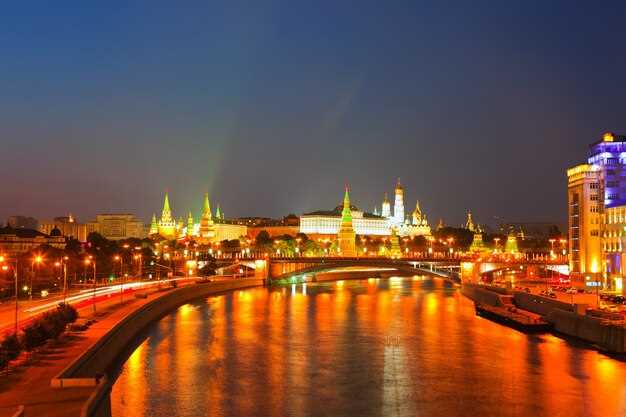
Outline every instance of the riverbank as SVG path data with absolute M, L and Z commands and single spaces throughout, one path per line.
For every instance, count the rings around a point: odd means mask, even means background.
M 588 309 L 587 304 L 566 303 L 562 301 L 518 291 L 510 292 L 503 288 L 465 283 L 462 287 L 462 294 L 474 301 L 477 306 L 489 306 L 490 313 L 497 316 L 503 324 L 507 322 L 506 308 L 507 304 L 513 305 L 517 313 L 538 315 L 550 325 L 549 329 L 559 334 L 578 339 L 590 344 L 607 353 L 621 355 L 626 354 L 626 324 L 623 320 L 613 320 L 596 310 Z
M 81 317 L 95 318 L 96 322 L 84 332 L 70 332 L 65 335 L 55 344 L 49 346 L 40 353 L 28 367 L 21 367 L 11 372 L 0 384 L 0 416 L 11 416 L 21 404 L 25 406 L 25 416 L 78 416 L 85 412 L 98 410 L 100 403 L 94 404 L 95 399 L 108 398 L 108 391 L 102 384 L 107 378 L 102 378 L 96 389 L 96 376 L 105 375 L 110 370 L 131 341 L 150 323 L 178 306 L 193 299 L 236 289 L 262 285 L 262 279 L 239 279 L 237 280 L 206 282 L 184 286 L 166 291 L 157 290 L 145 292 L 146 298 L 133 298 L 122 304 L 114 302 L 99 309 L 95 317 L 81 312 Z M 91 397 L 90 408 L 82 409 Z M 107 394 L 94 398 L 93 393 Z

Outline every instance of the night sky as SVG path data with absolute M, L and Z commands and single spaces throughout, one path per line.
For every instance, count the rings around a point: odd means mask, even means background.
M 133 212 L 145 221 L 161 208 L 163 191 L 169 188 L 174 215 L 199 214 L 204 191 L 210 192 L 212 204 L 220 204 L 227 216 L 278 216 L 334 207 L 341 202 L 343 185 L 349 182 L 354 205 L 371 211 L 401 176 L 410 212 L 418 198 L 433 225 L 442 216 L 447 223 L 458 224 L 470 208 L 479 222 L 495 223 L 494 215 L 506 221 L 566 221 L 566 168 L 586 159 L 587 145 L 599 139 L 603 131 L 626 132 L 626 2 L 466 2 L 443 6 L 437 2 L 291 1 L 228 2 L 99 2 L 7 2 L 0 11 L 0 220 L 17 213 L 42 219 L 73 212 L 82 222 L 101 212 Z

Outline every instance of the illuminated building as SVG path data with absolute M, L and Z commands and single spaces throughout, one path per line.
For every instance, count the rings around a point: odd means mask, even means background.
M 404 191 L 402 185 L 401 187 L 400 178 L 398 178 L 397 184 L 395 190 L 394 212 L 393 217 L 393 224 L 398 227 L 404 224 L 405 220 L 404 207 Z
M 597 165 L 582 164 L 568 170 L 568 221 L 569 243 L 569 266 L 572 282 L 582 286 L 590 277 L 594 282 L 600 279 L 602 252 L 601 238 L 602 214 L 604 212 L 602 178 L 602 171 Z
M 76 239 L 82 242 L 86 242 L 87 232 L 86 225 L 78 223 L 74 217 L 70 213 L 69 216 L 56 217 L 51 220 L 43 220 L 40 224 L 38 230 L 43 233 L 49 235 L 55 228 L 59 230 L 63 236 Z
M 148 234 L 149 236 L 153 236 L 158 235 L 158 223 L 156 218 L 156 214 L 153 213 L 151 220 L 150 226 Z
M 198 233 L 198 236 L 201 240 L 210 242 L 215 236 L 215 229 L 211 211 L 209 198 L 208 193 L 205 193 L 203 205 Z
M 382 205 L 381 216 L 386 218 L 390 218 L 391 216 L 391 208 L 387 193 L 385 193 Z
M 487 248 L 484 243 L 483 238 L 483 233 L 481 228 L 480 225 L 477 225 L 474 231 L 472 243 L 470 244 L 469 251 L 472 252 L 477 252 L 479 253 L 487 250 Z
M 86 227 L 87 237 L 90 233 L 95 232 L 110 240 L 117 240 L 131 238 L 145 238 L 144 224 L 132 214 L 99 214 L 93 221 L 86 223 Z
M 329 237 L 334 238 L 338 233 L 341 224 L 342 206 L 339 206 L 334 209 L 329 211 L 319 211 L 303 214 L 300 218 L 300 222 L 299 231 L 313 238 L 318 237 Z M 361 211 L 354 205 L 350 206 L 353 228 L 358 235 L 388 236 L 392 233 L 387 219 L 383 217 Z
M 475 227 L 473 222 L 472 215 L 470 211 L 468 211 L 467 215 L 467 219 L 464 228 L 472 232 L 475 230 Z
M 177 234 L 177 225 L 176 221 L 173 216 L 170 206 L 168 193 L 166 191 L 165 195 L 161 217 L 158 223 L 158 234 L 167 239 L 172 239 L 176 238 Z
M 422 211 L 418 201 L 410 219 L 405 218 L 404 207 L 404 191 L 398 180 L 395 193 L 394 213 L 391 214 L 390 203 L 386 193 L 382 205 L 381 216 L 377 215 L 377 207 L 374 208 L 374 213 L 369 213 L 362 211 L 355 206 L 351 206 L 352 223 L 355 231 L 358 235 L 379 236 L 390 236 L 394 228 L 399 236 L 428 236 L 432 233 L 426 217 Z M 334 210 L 326 211 L 317 211 L 305 214 L 300 217 L 300 232 L 314 237 L 327 237 L 332 238 L 337 235 L 341 222 L 342 206 L 337 206 Z
M 517 243 L 517 238 L 513 230 L 511 230 L 508 235 L 507 238 L 505 245 L 505 253 L 512 254 L 517 254 L 519 251 Z
M 58 229 L 54 229 L 50 235 L 38 231 L 33 229 L 19 228 L 8 227 L 0 227 L 0 253 L 5 256 L 13 257 L 40 247 L 43 245 L 61 249 L 65 249 L 66 240 L 61 234 Z
M 247 226 L 235 222 L 229 221 L 224 218 L 223 213 L 218 204 L 215 216 L 212 215 L 208 194 L 209 193 L 205 193 L 201 212 L 198 224 L 194 220 L 193 212 L 188 212 L 186 223 L 181 216 L 178 220 L 175 220 L 170 207 L 169 197 L 167 193 L 165 195 L 161 218 L 156 224 L 157 235 L 150 233 L 151 236 L 160 236 L 166 239 L 175 239 L 187 237 L 192 238 L 203 244 L 207 244 L 221 241 L 238 239 L 247 235 Z M 154 225 L 149 228 L 153 231 Z M 157 219 L 153 217 L 153 223 Z
M 187 225 L 186 229 L 185 234 L 187 237 L 191 237 L 194 236 L 194 221 L 193 216 L 191 212 L 189 212 L 188 215 Z
M 337 236 L 339 252 L 341 256 L 350 257 L 354 257 L 357 255 L 356 246 L 356 235 L 352 221 L 352 212 L 349 197 L 348 187 L 346 187 L 344 196 L 343 207 L 340 226 Z

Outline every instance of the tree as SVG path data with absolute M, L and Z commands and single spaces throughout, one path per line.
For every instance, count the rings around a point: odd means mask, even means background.
M 6 336 L 2 341 L 0 345 L 0 350 L 5 359 L 6 359 L 7 363 L 11 361 L 16 359 L 19 355 L 22 349 L 18 338 L 16 334 L 12 332 L 12 334 Z
M 266 230 L 261 230 L 256 237 L 255 241 L 257 246 L 262 246 L 270 244 L 271 245 L 272 244 L 272 240 L 269 234 Z

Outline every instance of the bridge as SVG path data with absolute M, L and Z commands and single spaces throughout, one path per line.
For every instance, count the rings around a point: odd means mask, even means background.
M 231 265 L 220 268 L 221 272 L 236 271 L 243 267 L 254 270 L 255 277 L 262 278 L 269 282 L 285 280 L 294 277 L 301 280 L 308 278 L 315 279 L 316 274 L 343 269 L 347 271 L 351 268 L 367 268 L 404 274 L 435 276 L 456 282 L 466 281 L 475 282 L 482 274 L 492 271 L 519 268 L 536 268 L 545 267 L 562 273 L 568 267 L 560 260 L 555 260 L 516 258 L 490 258 L 486 259 L 453 257 L 447 258 L 425 258 L 349 257 L 266 257 L 257 259 L 251 258 L 236 259 Z

